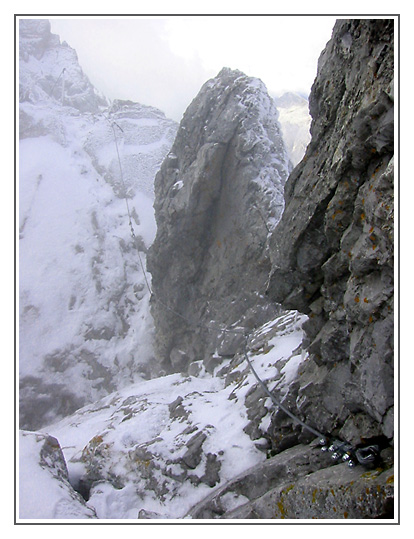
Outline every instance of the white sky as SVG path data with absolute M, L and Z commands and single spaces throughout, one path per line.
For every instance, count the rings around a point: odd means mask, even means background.
M 166 18 L 128 16 L 124 17 L 83 17 L 50 18 L 53 32 L 77 51 L 80 64 L 92 83 L 108 98 L 128 99 L 160 108 L 169 117 L 178 121 L 205 81 L 215 76 L 223 66 L 241 70 L 247 75 L 261 78 L 272 95 L 279 95 L 285 91 L 296 91 L 308 95 L 316 74 L 318 57 L 331 36 L 335 18 L 330 16 L 226 16 L 222 15 L 190 17 L 180 15 Z

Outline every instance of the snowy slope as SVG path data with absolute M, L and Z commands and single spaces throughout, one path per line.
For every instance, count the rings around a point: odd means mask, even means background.
M 21 519 L 183 519 L 191 507 L 219 486 L 266 458 L 266 435 L 271 422 L 271 400 L 261 393 L 241 353 L 221 363 L 211 374 L 206 372 L 201 361 L 194 365 L 197 377 L 178 374 L 158 378 L 153 358 L 152 341 L 153 323 L 149 310 L 149 295 L 144 272 L 146 253 L 156 234 L 153 212 L 153 178 L 173 142 L 177 126 L 158 110 L 128 101 L 107 102 L 90 84 L 77 63 L 76 52 L 50 33 L 47 21 L 23 24 L 20 44 L 19 189 L 19 340 L 20 412 L 19 463 L 19 514 Z M 305 357 L 300 351 L 303 319 L 290 312 L 265 325 L 250 338 L 249 354 L 257 370 L 281 399 Z M 229 509 L 247 501 L 243 497 L 227 499 Z M 129 215 L 136 239 L 131 235 Z M 82 499 L 73 487 L 79 490 L 87 500 Z
M 69 482 L 66 464 L 60 447 L 56 439 L 45 434 L 25 431 L 19 431 L 19 480 L 18 517 L 23 520 L 28 519 L 36 520 L 41 519 L 85 519 L 96 518 L 96 514 L 93 509 L 88 507 L 80 495 L 74 491 Z
M 293 166 L 296 166 L 305 154 L 306 148 L 310 140 L 310 127 L 311 119 L 308 107 L 308 101 L 301 96 L 292 92 L 288 92 L 275 99 L 275 103 L 279 113 L 278 119 L 281 126 L 284 142 Z
M 118 388 L 152 374 L 152 322 L 148 307 L 149 298 L 141 263 L 145 266 L 145 252 L 155 236 L 155 222 L 153 214 L 153 179 L 175 136 L 176 124 L 156 109 L 131 102 L 116 101 L 109 107 L 93 88 L 78 66 L 76 54 L 69 46 L 60 44 L 59 37 L 48 33 L 48 24 L 24 25 L 20 41 L 19 198 L 19 315 L 20 420 L 22 428 L 37 429 Z M 63 100 L 54 97 L 61 65 L 66 65 L 65 80 L 70 99 Z M 135 244 L 131 235 L 128 209 L 136 238 Z
M 30 488 L 40 498 L 36 506 L 44 507 L 43 518 L 91 518 L 84 515 L 96 514 L 98 519 L 135 519 L 140 518 L 183 519 L 192 506 L 234 477 L 266 459 L 266 453 L 258 448 L 266 442 L 263 438 L 269 425 L 273 406 L 265 393 L 259 393 L 258 401 L 261 409 L 260 433 L 254 441 L 246 432 L 253 412 L 248 403 L 259 390 L 255 379 L 242 355 L 237 355 L 233 360 L 221 365 L 211 375 L 202 370 L 197 377 L 175 374 L 133 384 L 79 410 L 73 415 L 45 428 L 45 432 L 58 440 L 66 460 L 70 483 L 87 497 L 87 506 L 79 505 L 77 498 L 67 509 L 67 515 L 52 516 L 49 507 L 55 507 L 57 502 L 55 483 L 39 492 L 32 480 L 39 474 L 37 460 L 31 457 L 20 471 L 20 479 L 26 490 Z M 250 339 L 249 356 L 259 374 L 273 391 L 282 398 L 300 366 L 308 357 L 299 351 L 303 336 L 301 326 L 305 318 L 289 312 L 263 326 Z M 20 503 L 20 513 L 24 519 L 36 518 L 37 513 L 31 508 L 30 499 L 22 497 Z M 248 501 L 244 496 L 226 499 L 229 510 Z M 30 440 L 25 434 L 23 449 L 28 456 L 31 447 L 24 449 Z M 67 483 L 60 497 L 67 497 Z M 225 368 L 227 375 L 220 374 Z

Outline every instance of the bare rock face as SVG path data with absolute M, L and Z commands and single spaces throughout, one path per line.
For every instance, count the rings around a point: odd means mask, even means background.
M 298 310 L 310 316 L 305 328 L 311 358 L 291 395 L 292 402 L 296 402 L 299 413 L 313 421 L 324 431 L 334 433 L 355 444 L 375 438 L 392 440 L 393 436 L 393 195 L 393 157 L 394 151 L 393 128 L 393 20 L 340 20 L 335 25 L 333 36 L 320 57 L 317 76 L 310 97 L 310 111 L 313 118 L 311 129 L 312 138 L 302 162 L 295 168 L 286 185 L 284 214 L 271 238 L 272 273 L 269 286 L 269 295 L 286 308 Z
M 203 359 L 206 364 L 219 363 L 222 356 L 233 356 L 240 347 L 239 336 L 219 335 L 208 330 L 208 325 L 228 327 L 234 325 L 253 328 L 270 319 L 277 309 L 264 295 L 270 268 L 268 238 L 283 211 L 283 187 L 288 174 L 289 163 L 282 139 L 274 105 L 261 81 L 247 77 L 242 72 L 223 69 L 216 78 L 208 81 L 186 111 L 173 146 L 155 179 L 155 214 L 158 226 L 156 239 L 148 254 L 148 268 L 152 275 L 153 296 L 152 313 L 155 321 L 157 351 L 166 371 L 185 371 L 192 362 Z
M 394 468 L 390 468 L 367 471 L 360 467 L 350 470 L 345 463 L 332 465 L 332 460 L 313 445 L 307 446 L 297 445 L 241 474 L 218 488 L 189 511 L 188 516 L 193 519 L 382 519 L 393 518 Z

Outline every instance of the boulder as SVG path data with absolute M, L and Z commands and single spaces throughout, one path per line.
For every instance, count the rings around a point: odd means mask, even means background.
M 216 489 L 206 498 L 194 506 L 187 514 L 187 518 L 198 519 L 366 519 L 393 518 L 394 496 L 393 497 L 394 473 L 393 467 L 368 471 L 360 467 L 351 469 L 344 463 L 334 465 L 327 454 L 322 452 L 315 445 L 307 446 L 298 445 L 252 468 Z

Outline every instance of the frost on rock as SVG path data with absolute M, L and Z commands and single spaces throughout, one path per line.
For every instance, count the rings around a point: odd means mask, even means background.
M 137 249 L 145 266 L 146 251 L 156 234 L 153 210 L 153 180 L 162 160 L 170 149 L 177 125 L 157 109 L 126 101 L 116 101 L 110 106 L 92 87 L 77 62 L 76 52 L 50 33 L 50 24 L 43 20 L 20 20 L 19 216 L 20 424 L 22 428 L 37 429 L 121 387 L 152 375 L 152 340 L 153 323 L 148 309 L 149 296 Z M 127 198 L 136 240 L 132 240 L 125 198 Z M 60 73 L 65 68 L 65 100 L 60 99 L 62 91 Z
M 62 105 L 67 105 L 81 112 L 97 112 L 102 107 L 107 106 L 108 102 L 92 85 L 87 77 L 83 72 L 78 62 L 76 51 L 64 43 L 60 42 L 59 36 L 52 34 L 49 21 L 41 19 L 19 19 L 19 102 L 35 103 L 44 102 L 52 99 L 60 101 Z
M 78 65 L 75 52 L 50 33 L 49 22 L 25 20 L 21 23 L 19 187 L 20 321 L 20 417 L 22 429 L 19 441 L 19 520 L 98 519 L 238 519 L 391 518 L 393 514 L 393 451 L 384 441 L 394 435 L 391 383 L 392 287 L 392 68 L 388 54 L 392 37 L 387 21 L 339 21 L 331 42 L 322 55 L 311 101 L 314 143 L 308 146 L 306 157 L 285 182 L 291 167 L 275 105 L 260 81 L 228 68 L 206 83 L 185 114 L 179 129 L 158 110 L 127 101 L 106 102 L 91 86 Z M 332 461 L 301 422 L 321 432 L 357 443 L 381 438 L 381 466 L 370 470 Z M 335 140 L 362 131 L 368 136 L 363 144 L 353 144 L 345 157 Z M 332 103 L 339 103 L 353 130 L 332 121 Z M 374 51 L 377 56 L 366 55 L 365 37 L 384 41 Z M 334 60 L 334 75 L 348 84 L 330 84 L 328 52 Z M 365 87 L 370 79 L 380 99 L 371 101 Z M 246 358 L 272 394 L 274 401 L 257 381 Z M 349 171 L 360 173 L 358 185 L 349 184 Z M 355 96 L 348 94 L 353 83 L 362 86 Z M 287 415 L 275 402 L 283 404 L 300 422 Z M 151 347 L 155 325 L 158 351 Z M 144 271 L 147 255 L 152 275 Z M 146 285 L 152 279 L 153 296 Z
M 252 329 L 275 316 L 277 308 L 263 296 L 269 271 L 268 237 L 280 218 L 283 210 L 283 188 L 289 172 L 289 162 L 277 120 L 277 111 L 263 83 L 240 72 L 225 68 L 213 79 L 206 82 L 185 113 L 170 153 L 164 161 L 155 179 L 155 214 L 157 222 L 157 234 L 148 254 L 148 268 L 152 276 L 153 297 L 151 307 L 155 322 L 155 340 L 157 357 L 167 372 L 185 371 L 198 361 L 203 361 L 207 369 L 223 356 L 235 354 L 238 344 L 210 328 L 242 327 Z M 177 354 L 181 355 L 182 361 L 176 362 Z
M 197 376 L 175 374 L 137 383 L 112 394 L 45 429 L 61 443 L 67 463 L 71 483 L 87 500 L 88 506 L 93 507 L 99 519 L 161 518 L 165 519 L 184 518 L 191 507 L 237 475 L 265 461 L 271 433 L 264 425 L 270 425 L 274 409 L 266 395 L 259 387 L 241 352 L 210 374 L 202 367 Z M 285 385 L 289 380 L 283 370 L 297 350 L 302 340 L 301 326 L 304 319 L 295 313 L 289 313 L 277 318 L 255 332 L 248 347 L 250 357 L 257 371 L 277 395 L 282 395 Z M 233 509 L 249 500 L 241 496 L 228 495 L 225 499 L 226 508 Z M 264 427 L 252 432 L 251 425 L 261 420 Z
M 46 519 L 97 519 L 94 509 L 86 504 L 84 500 L 73 488 L 70 483 L 65 460 L 60 445 L 54 437 L 43 433 L 21 431 L 19 438 L 19 518 L 23 520 Z

